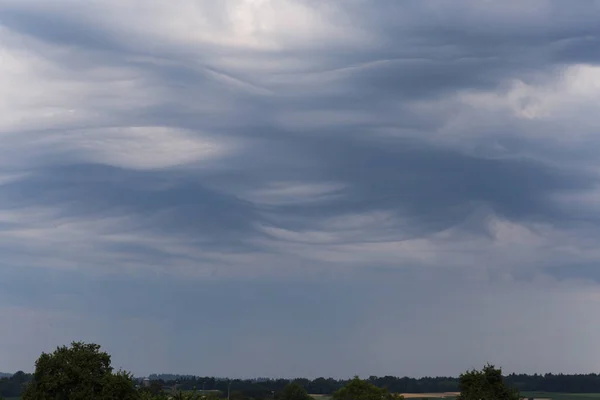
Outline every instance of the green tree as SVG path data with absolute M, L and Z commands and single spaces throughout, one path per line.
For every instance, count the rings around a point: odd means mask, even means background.
M 149 391 L 145 391 L 143 390 L 141 391 L 140 392 L 140 400 L 168 400 L 169 397 L 165 394 L 164 393 L 160 394 L 153 394 Z
M 278 395 L 279 400 L 312 400 L 312 397 L 309 396 L 305 388 L 296 382 L 292 382 L 284 387 L 282 391 L 279 396 Z
M 403 396 L 395 395 L 388 392 L 387 389 L 380 388 L 356 376 L 355 378 L 348 382 L 345 386 L 333 393 L 332 400 L 384 400 L 403 399 Z
M 173 395 L 172 399 L 175 400 L 201 400 L 206 398 L 207 397 L 195 390 L 194 391 L 190 391 L 186 392 L 182 391 L 178 391 Z
M 130 400 L 139 398 L 135 389 L 130 375 L 123 372 L 113 374 L 111 364 L 111 357 L 105 352 L 100 351 L 100 345 L 80 342 L 73 342 L 70 347 L 64 346 L 59 347 L 52 353 L 43 353 L 36 362 L 35 369 L 32 382 L 28 385 L 23 395 L 23 400 L 108 400 L 117 399 Z
M 232 400 L 243 400 L 244 398 L 245 397 L 243 392 L 239 390 L 234 390 L 236 391 L 230 391 L 230 393 L 229 398 Z
M 144 388 L 145 391 L 149 391 L 150 393 L 154 395 L 158 395 L 163 393 L 164 382 L 161 380 L 152 380 L 147 388 Z
M 520 395 L 517 389 L 509 387 L 504 381 L 501 370 L 496 368 L 492 364 L 488 364 L 481 370 L 470 370 L 460 375 L 459 382 L 459 386 L 460 394 L 456 400 L 520 400 Z
M 104 379 L 101 398 L 104 400 L 139 400 L 139 394 L 136 390 L 133 381 L 133 375 L 123 371 L 119 371 L 115 374 L 107 374 Z

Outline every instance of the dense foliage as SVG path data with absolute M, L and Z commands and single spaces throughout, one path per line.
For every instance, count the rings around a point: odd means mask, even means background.
M 57 348 L 52 354 L 43 353 L 36 362 L 32 381 L 27 386 L 23 394 L 23 400 L 126 400 L 135 399 L 137 394 L 133 382 L 132 377 L 125 373 L 119 372 L 115 374 L 111 365 L 111 357 L 105 352 L 100 351 L 100 345 L 75 342 L 70 347 L 64 346 Z
M 279 397 L 279 400 L 312 400 L 305 388 L 296 382 L 292 382 L 285 387 L 284 388 L 278 397 Z
M 27 383 L 31 380 L 32 376 L 31 374 L 25 374 L 22 370 L 12 375 L 5 376 L 0 379 L 0 398 L 5 397 L 3 398 L 19 397 L 23 392 Z
M 477 370 L 468 371 L 462 374 L 459 379 L 459 388 L 460 394 L 456 400 L 519 400 L 520 396 L 519 391 L 511 387 L 505 382 L 500 369 L 497 369 L 492 365 L 487 364 L 481 371 Z
M 340 389 L 333 393 L 332 400 L 392 400 L 396 398 L 400 399 L 402 397 L 390 393 L 387 389 L 378 387 L 356 376 Z

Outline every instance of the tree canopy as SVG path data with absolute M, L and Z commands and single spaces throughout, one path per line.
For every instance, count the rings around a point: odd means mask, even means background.
M 389 393 L 387 389 L 378 387 L 356 376 L 345 385 L 345 386 L 333 393 L 332 400 L 391 400 L 395 398 L 402 398 L 402 396 L 397 396 Z
M 519 400 L 520 396 L 518 390 L 511 387 L 504 382 L 501 370 L 496 368 L 492 365 L 488 364 L 481 370 L 470 370 L 460 375 L 459 382 L 459 386 L 460 394 L 456 400 Z
M 283 389 L 279 396 L 279 400 L 312 400 L 305 388 L 296 382 L 292 382 Z
M 100 350 L 100 345 L 80 342 L 73 342 L 69 347 L 65 346 L 59 347 L 52 353 L 43 353 L 36 362 L 32 381 L 27 387 L 23 395 L 23 400 L 105 400 L 120 399 L 124 400 L 135 399 L 137 394 L 135 390 L 131 376 L 123 372 L 113 373 L 110 355 Z

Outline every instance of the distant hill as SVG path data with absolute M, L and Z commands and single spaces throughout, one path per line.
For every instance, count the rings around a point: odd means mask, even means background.
M 12 373 L 6 373 L 0 372 L 0 378 L 3 378 L 10 377 L 14 374 Z

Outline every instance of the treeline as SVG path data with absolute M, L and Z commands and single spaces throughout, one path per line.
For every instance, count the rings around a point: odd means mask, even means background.
M 266 379 L 228 380 L 220 378 L 206 377 L 174 376 L 153 374 L 149 377 L 151 381 L 157 381 L 166 386 L 175 386 L 183 390 L 191 390 L 195 389 L 209 391 L 217 390 L 224 394 L 230 390 L 234 398 L 240 397 L 247 398 L 263 398 L 270 397 L 274 393 L 278 393 L 291 382 L 295 382 L 304 388 L 308 393 L 330 395 L 347 384 L 350 380 L 338 380 L 330 378 L 319 378 L 312 380 L 303 378 L 291 379 Z M 380 388 L 385 388 L 394 393 L 406 393 L 413 392 L 417 393 L 458 391 L 458 378 L 445 377 L 416 379 L 412 378 L 380 377 L 370 377 L 366 381 Z
M 0 379 L 0 398 L 20 397 L 24 390 L 26 385 L 32 380 L 32 374 L 27 374 L 21 371 L 20 371 L 12 375 L 5 376 Z
M 308 393 L 330 395 L 346 385 L 350 380 L 340 380 L 329 378 L 305 379 L 250 379 L 242 380 L 238 379 L 230 380 L 223 378 L 187 376 L 169 374 L 153 374 L 148 378 L 163 388 L 174 387 L 180 390 L 218 391 L 225 397 L 230 390 L 231 400 L 249 399 L 264 399 L 276 397 L 290 382 L 295 382 L 304 388 Z M 520 374 L 511 374 L 504 377 L 505 384 L 523 391 L 535 391 L 573 393 L 600 393 L 600 374 L 581 374 L 577 375 L 557 374 L 532 375 Z M 372 376 L 366 379 L 367 382 L 392 393 L 417 393 L 450 392 L 459 391 L 459 378 L 447 377 L 426 377 L 422 378 L 396 377 L 391 376 L 379 377 Z M 25 387 L 32 379 L 32 375 L 20 371 L 11 376 L 0 378 L 0 396 L 5 398 L 18 397 L 23 393 Z M 138 385 L 143 386 L 142 379 L 136 379 Z
M 600 393 L 600 374 L 547 374 L 543 375 L 537 374 L 532 375 L 520 374 L 512 374 L 505 377 L 505 380 L 508 384 L 517 388 L 521 391 L 541 391 L 550 392 L 573 393 Z
M 278 393 L 288 384 L 292 381 L 297 383 L 306 389 L 308 393 L 330 395 L 348 383 L 348 380 L 338 380 L 330 378 L 304 379 L 266 379 L 228 380 L 223 378 L 183 376 L 163 374 L 159 375 L 155 374 L 150 376 L 151 380 L 158 381 L 167 386 L 176 385 L 184 390 L 218 390 L 225 394 L 231 381 L 230 391 L 245 397 L 260 398 L 267 397 L 274 392 Z M 558 374 L 536 374 L 532 375 L 520 374 L 511 374 L 504 377 L 507 384 L 522 391 L 537 391 L 571 393 L 600 393 L 600 374 L 580 374 L 576 375 Z M 386 376 L 382 377 L 371 376 L 366 381 L 378 387 L 387 389 L 393 393 L 422 393 L 453 392 L 459 390 L 459 378 L 451 377 L 430 377 L 418 378 Z

